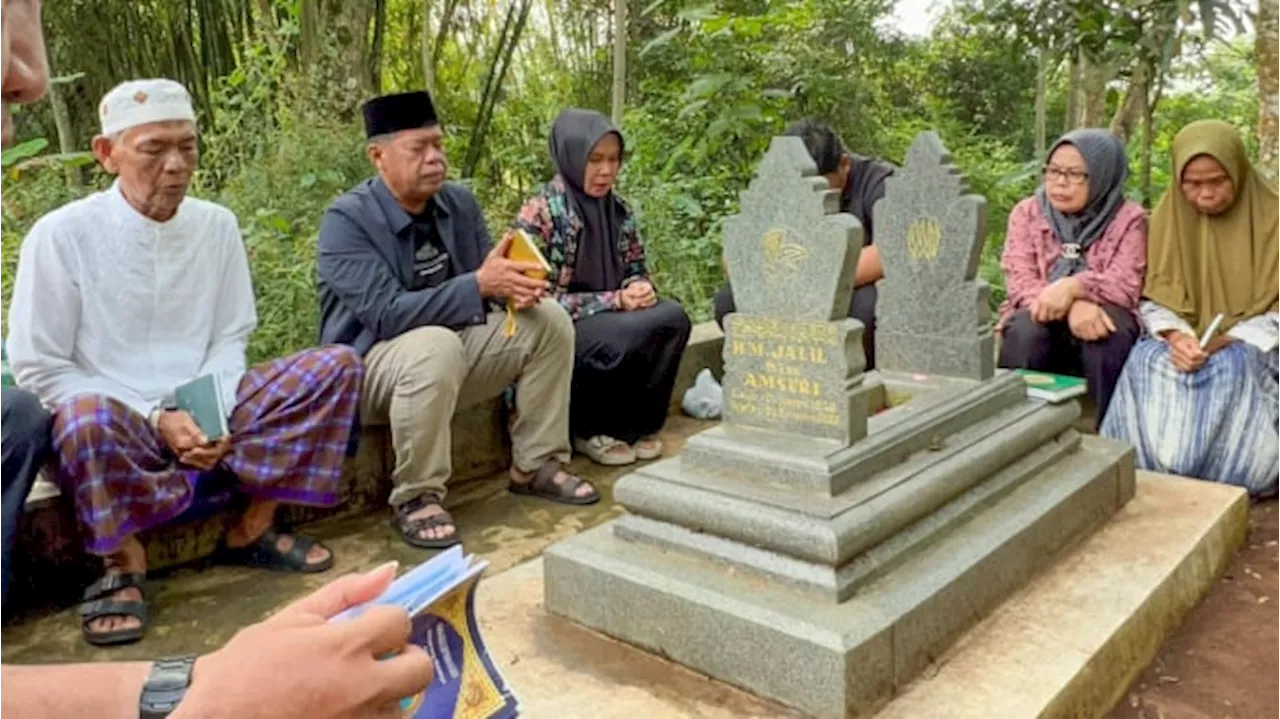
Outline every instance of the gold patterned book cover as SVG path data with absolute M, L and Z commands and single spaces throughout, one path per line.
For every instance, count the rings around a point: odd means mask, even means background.
M 391 604 L 405 607 L 412 617 L 411 642 L 422 647 L 432 659 L 435 673 L 425 691 L 401 701 L 401 716 L 405 719 L 509 719 L 519 715 L 518 702 L 487 651 L 475 615 L 475 592 L 487 563 L 462 554 L 461 546 L 456 546 L 398 578 L 383 595 L 364 606 L 351 609 L 335 618 L 339 620 L 356 616 L 370 605 Z

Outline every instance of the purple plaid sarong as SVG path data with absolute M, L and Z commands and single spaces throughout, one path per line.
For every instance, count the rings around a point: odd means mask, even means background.
M 305 351 L 258 365 L 247 370 L 237 389 L 237 403 L 228 421 L 232 446 L 219 465 L 235 474 L 243 491 L 257 499 L 322 506 L 337 505 L 343 464 L 358 407 L 364 369 L 359 355 L 343 345 Z M 56 452 L 53 469 L 64 494 L 74 499 L 78 518 L 86 531 L 86 551 L 102 556 L 114 553 L 126 537 L 176 518 L 191 505 L 201 470 L 180 465 L 146 418 L 116 400 L 100 395 L 86 395 L 73 398 L 55 408 L 52 437 Z

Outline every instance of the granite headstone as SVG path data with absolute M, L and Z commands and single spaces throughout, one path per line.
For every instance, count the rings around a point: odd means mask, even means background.
M 875 207 L 877 242 L 886 274 L 878 289 L 876 350 L 879 369 L 975 379 L 989 379 L 994 373 L 994 340 L 989 303 L 990 287 L 976 275 L 987 230 L 987 209 L 984 197 L 969 192 L 967 183 L 935 132 L 924 132 L 911 145 L 905 165 L 887 181 L 885 196 Z
M 838 194 L 829 188 L 799 137 L 775 137 L 749 188 L 741 194 L 741 212 L 725 220 L 724 251 L 738 311 L 727 318 L 725 348 L 725 422 L 731 424 L 834 440 L 845 446 L 865 435 L 866 404 L 858 392 L 865 363 L 861 342 L 862 324 L 846 317 L 852 290 L 850 282 L 860 252 L 862 229 L 854 216 L 838 212 Z

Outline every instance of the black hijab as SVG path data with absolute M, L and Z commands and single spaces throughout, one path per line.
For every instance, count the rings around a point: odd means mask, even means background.
M 562 112 L 554 122 L 549 141 L 550 155 L 558 173 L 564 180 L 569 190 L 567 197 L 572 209 L 582 220 L 583 228 L 574 265 L 574 278 L 569 290 L 576 292 L 599 292 L 619 289 L 624 278 L 624 268 L 619 245 L 624 214 L 612 191 L 602 198 L 592 197 L 585 192 L 583 185 L 588 157 L 595 146 L 607 134 L 614 133 L 623 147 L 622 135 L 605 116 L 595 111 L 569 109 Z

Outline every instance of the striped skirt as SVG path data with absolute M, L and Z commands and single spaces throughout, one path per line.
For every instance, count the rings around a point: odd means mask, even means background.
M 342 469 L 354 423 L 364 368 L 359 356 L 350 348 L 335 346 L 306 351 L 258 365 L 246 372 L 237 389 L 237 403 L 230 416 L 231 448 L 219 465 L 236 475 L 242 490 L 253 498 L 330 507 L 338 502 Z M 54 472 L 65 496 L 73 497 L 79 522 L 86 529 L 86 550 L 96 555 L 110 555 L 133 533 L 155 527 L 180 515 L 191 505 L 201 470 L 180 465 L 145 418 L 116 400 L 100 395 L 77 396 L 55 408 L 52 438 L 55 449 Z
M 1141 469 L 1227 483 L 1245 488 L 1255 497 L 1275 492 L 1280 471 L 1280 441 L 1278 437 L 1278 362 L 1276 350 L 1266 353 L 1238 340 L 1211 356 L 1204 367 L 1195 373 L 1181 373 L 1172 366 L 1168 347 L 1163 341 L 1147 338 L 1135 345 L 1126 363 L 1109 410 L 1100 429 L 1101 435 L 1134 445 L 1137 465 Z

